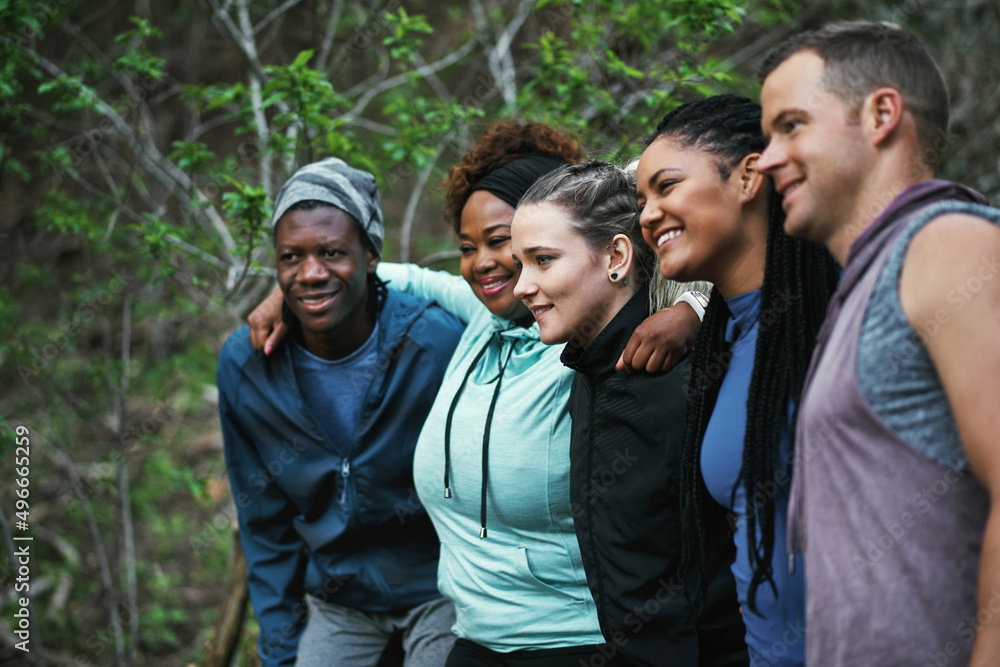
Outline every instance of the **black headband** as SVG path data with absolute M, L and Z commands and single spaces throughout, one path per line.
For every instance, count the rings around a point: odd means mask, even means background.
M 470 187 L 469 194 L 478 190 L 486 190 L 511 206 L 516 208 L 519 201 L 531 186 L 542 176 L 568 163 L 563 160 L 552 155 L 536 154 L 514 160 L 492 171 Z

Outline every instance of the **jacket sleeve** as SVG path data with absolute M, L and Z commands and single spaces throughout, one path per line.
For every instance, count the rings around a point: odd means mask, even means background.
M 386 282 L 390 282 L 393 289 L 416 296 L 436 301 L 441 307 L 457 316 L 466 325 L 476 316 L 483 312 L 485 308 L 464 279 L 445 271 L 435 271 L 412 264 L 401 264 L 386 262 L 380 262 L 377 269 L 377 275 Z
M 236 399 L 239 378 L 226 378 L 225 348 L 220 358 L 218 378 L 220 417 L 224 442 L 225 460 L 237 512 L 240 538 L 248 566 L 248 584 L 252 605 L 260 627 L 258 650 L 264 667 L 293 666 L 296 660 L 298 640 L 306 619 L 304 596 L 304 580 L 307 557 L 302 540 L 294 529 L 293 521 L 296 511 L 290 500 L 270 477 L 246 428 L 240 422 Z M 228 365 L 235 365 L 231 358 Z

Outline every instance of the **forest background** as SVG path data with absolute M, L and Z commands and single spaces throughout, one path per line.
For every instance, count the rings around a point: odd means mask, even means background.
M 893 20 L 919 35 L 942 66 L 952 92 L 952 131 L 936 148 L 944 153 L 944 176 L 977 187 L 995 203 L 1000 195 L 1000 5 L 993 0 L 907 1 L 540 0 L 226 0 L 0 1 L 0 550 L 0 665 L 180 665 L 211 662 L 209 643 L 226 610 L 234 514 L 223 462 L 214 383 L 217 352 L 274 282 L 268 217 L 273 194 L 297 167 L 332 154 L 375 173 L 380 183 L 387 226 L 385 258 L 455 270 L 455 242 L 442 217 L 442 177 L 492 120 L 515 116 L 552 123 L 575 133 L 593 157 L 622 161 L 636 154 L 661 115 L 683 101 L 722 91 L 758 96 L 753 67 L 775 44 L 793 32 L 841 17 Z M 256 626 L 250 613 L 233 664 L 253 665 Z M 30 653 L 18 649 L 23 584 L 30 586 Z M 30 544 L 28 577 L 14 555 Z

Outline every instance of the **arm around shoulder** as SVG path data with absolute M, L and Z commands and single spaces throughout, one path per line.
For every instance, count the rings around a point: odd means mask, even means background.
M 446 271 L 436 271 L 411 264 L 403 264 L 387 262 L 380 262 L 377 269 L 377 275 L 389 284 L 391 289 L 436 301 L 446 310 L 457 316 L 463 323 L 467 323 L 485 309 L 464 279 Z

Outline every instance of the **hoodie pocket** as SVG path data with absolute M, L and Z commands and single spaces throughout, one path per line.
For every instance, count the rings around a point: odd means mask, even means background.
M 458 635 L 494 648 L 516 648 L 595 643 L 602 641 L 594 607 L 583 571 L 573 567 L 567 556 L 565 568 L 560 568 L 567 579 L 554 585 L 538 578 L 530 566 L 528 551 L 525 547 L 493 546 L 442 543 L 439 571 L 439 587 L 442 594 L 455 603 L 457 620 L 455 628 Z M 578 580 L 572 577 L 573 573 L 579 574 Z

